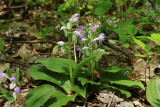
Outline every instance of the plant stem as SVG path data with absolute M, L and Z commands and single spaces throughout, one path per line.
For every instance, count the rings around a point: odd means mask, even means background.
M 74 44 L 74 52 L 75 62 L 77 62 L 76 52 L 75 45 L 75 41 Z
M 93 80 L 94 68 L 94 59 L 92 59 L 91 62 L 91 79 Z
M 69 46 L 68 47 L 68 53 L 69 67 L 70 77 L 71 85 L 72 89 L 74 85 L 74 79 L 72 82 L 72 77 L 73 79 L 72 74 L 72 70 L 71 57 L 71 42 L 70 35 L 68 35 Z

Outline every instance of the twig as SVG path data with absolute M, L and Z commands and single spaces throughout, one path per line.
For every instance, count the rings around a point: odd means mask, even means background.
M 112 97 L 107 107 L 110 107 L 111 104 L 114 96 L 115 92 L 113 92 Z
M 57 44 L 56 42 L 50 41 L 38 41 L 34 42 L 28 41 L 9 41 L 11 42 L 6 42 L 7 44 L 14 43 L 24 43 L 33 44 L 40 43 L 44 43 Z
M 13 9 L 20 8 L 28 6 L 29 5 L 25 4 L 23 5 L 17 6 L 13 6 L 9 7 L 9 9 Z
M 113 49 L 124 54 L 124 55 L 128 57 L 133 56 L 129 54 L 123 50 L 117 47 L 116 47 L 113 45 L 105 41 L 104 40 L 103 44 L 108 47 Z

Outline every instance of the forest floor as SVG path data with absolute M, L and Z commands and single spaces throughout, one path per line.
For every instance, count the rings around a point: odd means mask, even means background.
M 53 52 L 52 50 L 59 38 L 56 40 L 57 39 L 52 39 L 53 41 L 44 41 L 37 37 L 35 28 L 36 29 L 34 25 L 31 26 L 27 21 L 24 21 L 20 22 L 12 22 L 6 23 L 1 26 L 1 28 L 5 28 L 6 30 L 1 36 L 4 40 L 5 51 L 3 54 L 1 51 L 0 60 L 0 72 L 4 72 L 7 67 L 9 67 L 14 75 L 16 68 L 20 67 L 20 81 L 21 81 L 25 78 L 26 78 L 22 86 L 22 92 L 19 97 L 16 101 L 9 102 L 4 99 L 5 98 L 0 98 L 0 106 L 9 107 L 23 107 L 24 105 L 25 100 L 24 96 L 32 89 L 42 83 L 44 82 L 40 81 L 34 81 L 30 76 L 27 71 L 27 69 L 31 67 L 37 59 L 43 59 L 49 57 L 65 57 L 67 53 L 63 53 L 59 52 L 59 49 Z M 133 69 L 135 71 L 136 75 L 130 75 L 130 78 L 134 80 L 138 80 L 143 81 L 144 84 L 148 82 L 149 78 L 153 78 L 154 76 L 153 71 L 155 67 L 156 67 L 160 60 L 160 56 L 156 55 L 153 56 L 150 61 L 149 66 L 145 66 L 147 65 L 145 60 L 141 58 L 137 57 L 127 57 L 121 53 L 109 48 L 108 49 L 109 54 L 104 56 L 103 57 L 103 61 L 102 59 L 99 63 L 101 67 L 105 68 L 109 67 L 113 65 L 116 65 Z M 136 90 L 135 89 L 133 93 L 135 93 L 131 98 L 127 99 L 120 98 L 123 96 L 115 95 L 117 94 L 112 92 L 108 92 L 105 90 L 99 92 L 93 93 L 87 98 L 87 103 L 86 101 L 84 105 L 83 99 L 79 99 L 82 101 L 73 102 L 75 103 L 68 104 L 68 107 L 73 106 L 82 107 L 85 105 L 88 107 L 106 107 L 106 105 L 110 105 L 110 107 L 134 107 L 136 104 L 136 107 L 151 107 L 151 106 L 146 100 L 145 92 L 141 90 L 140 91 Z M 119 47 L 119 48 L 124 50 L 128 53 L 134 53 L 132 54 L 138 53 L 145 54 L 141 47 L 137 45 L 138 46 L 131 46 L 127 49 L 125 48 L 121 45 L 117 43 L 115 46 Z M 1 79 L 0 82 L 1 86 L 7 89 L 9 88 L 9 84 L 3 84 Z M 154 42 L 150 42 L 148 43 L 150 47 L 154 47 L 156 45 Z M 48 37 L 48 40 L 50 40 L 51 37 Z M 146 74 L 145 76 L 145 72 L 146 70 Z

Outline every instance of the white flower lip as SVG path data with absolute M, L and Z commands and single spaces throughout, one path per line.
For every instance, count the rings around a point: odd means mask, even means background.
M 79 15 L 80 14 L 76 13 L 74 15 L 75 17 Z
M 86 46 L 81 49 L 85 50 L 83 49 L 88 49 L 88 47 L 87 48 Z
M 64 42 L 62 41 L 57 42 L 58 45 L 64 45 Z
M 74 31 L 73 33 L 78 36 L 81 35 L 79 31 Z
M 81 41 L 86 41 L 87 39 L 86 38 L 82 38 Z
M 65 30 L 66 28 L 67 27 L 63 26 L 59 29 L 61 30 Z
M 12 81 L 10 85 L 10 89 L 11 89 L 15 88 L 16 84 L 16 81 Z

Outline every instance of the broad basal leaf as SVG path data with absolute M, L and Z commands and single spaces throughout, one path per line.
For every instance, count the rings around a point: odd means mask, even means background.
M 26 100 L 25 105 L 26 103 L 26 107 L 39 107 L 43 105 L 50 97 L 50 96 L 54 94 L 52 93 L 56 90 L 55 89 L 53 86 L 46 84 L 44 85 L 40 85 L 42 86 L 37 87 L 32 90 L 25 96 Z
M 69 68 L 68 70 L 69 66 L 69 60 L 68 59 L 60 58 L 52 58 L 54 57 L 50 58 L 52 57 L 41 60 L 37 60 L 36 63 L 41 63 L 42 64 L 49 70 L 60 73 L 69 74 Z M 71 60 L 72 67 L 74 70 L 77 65 L 77 63 L 75 61 Z
M 150 79 L 147 87 L 146 95 L 147 99 L 150 103 L 152 106 L 156 107 L 160 107 L 160 78 L 155 78 L 157 79 L 152 78 L 154 79 Z
M 74 101 L 77 95 L 78 94 L 70 95 L 66 95 L 60 91 L 58 90 L 56 90 L 53 94 L 53 98 L 47 101 L 44 105 L 44 107 L 60 107 L 64 106 L 70 101 Z
M 101 81 L 105 81 L 108 82 L 108 81 L 113 84 L 121 85 L 129 87 L 140 88 L 144 90 L 145 89 L 143 85 L 140 81 L 134 81 L 128 78 L 127 74 L 129 73 L 133 73 L 131 71 L 131 69 L 123 68 L 119 69 L 121 68 L 119 67 L 114 66 L 112 67 L 104 71 L 99 69 L 98 70 L 99 74 L 100 72 L 100 77 Z M 114 69 L 112 70 L 111 68 L 112 68 Z
M 79 86 L 75 85 L 74 87 L 74 91 L 79 94 L 83 97 L 85 98 L 86 96 L 86 90 L 88 85 Z
M 125 89 L 122 89 L 122 88 L 109 85 L 103 84 L 102 87 L 104 89 L 108 89 L 117 90 L 121 92 L 121 93 L 126 95 L 127 98 L 131 97 L 131 93 Z
M 33 66 L 29 69 L 28 70 L 29 74 L 36 80 L 44 80 L 52 82 L 60 86 L 61 87 L 69 94 L 71 90 L 71 84 L 69 80 L 69 76 L 67 76 L 67 75 L 54 72 L 51 71 L 46 69 L 42 69 L 41 67 L 35 65 Z

